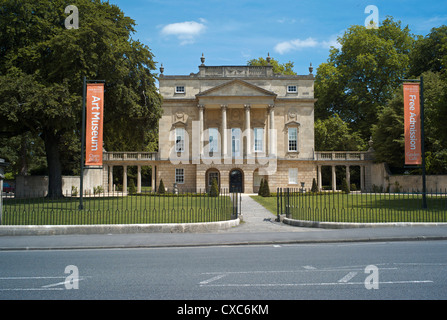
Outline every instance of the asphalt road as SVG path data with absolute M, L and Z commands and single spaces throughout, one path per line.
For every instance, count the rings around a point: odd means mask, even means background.
M 437 241 L 338 243 L 241 245 L 236 246 L 98 249 L 44 250 L 18 250 L 0 251 L 0 299 L 66 300 L 81 299 L 96 300 L 100 299 L 189 300 L 261 300 L 263 307 L 273 300 L 298 300 L 307 299 L 330 300 L 413 299 L 417 300 L 432 299 L 446 300 L 447 296 L 447 241 Z

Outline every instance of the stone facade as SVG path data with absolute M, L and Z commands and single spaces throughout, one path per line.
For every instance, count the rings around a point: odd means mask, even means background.
M 317 174 L 314 158 L 314 80 L 313 74 L 303 75 L 286 75 L 273 74 L 273 66 L 205 66 L 203 62 L 199 67 L 199 72 L 184 76 L 161 75 L 159 79 L 159 90 L 163 97 L 163 115 L 159 122 L 159 157 L 157 167 L 157 181 L 163 180 L 164 185 L 170 187 L 176 182 L 180 188 L 199 191 L 208 190 L 211 179 L 216 178 L 221 189 L 239 188 L 242 192 L 250 193 L 257 192 L 261 178 L 267 179 L 272 192 L 277 187 L 300 187 L 303 181 L 309 188 Z

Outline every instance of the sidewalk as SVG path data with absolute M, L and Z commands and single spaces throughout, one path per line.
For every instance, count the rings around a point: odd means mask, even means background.
M 251 198 L 251 194 L 241 194 L 241 222 L 238 226 L 225 230 L 218 231 L 224 233 L 239 232 L 243 233 L 262 232 L 304 232 L 315 231 L 315 229 L 291 226 L 274 220 L 278 217 Z

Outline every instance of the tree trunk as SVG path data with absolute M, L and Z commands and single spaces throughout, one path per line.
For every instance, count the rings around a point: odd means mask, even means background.
M 60 159 L 60 152 L 59 148 L 60 142 L 60 135 L 50 130 L 46 130 L 43 135 L 45 147 L 48 169 L 48 193 L 47 197 L 54 198 L 58 198 L 63 197 L 62 188 L 62 167 Z

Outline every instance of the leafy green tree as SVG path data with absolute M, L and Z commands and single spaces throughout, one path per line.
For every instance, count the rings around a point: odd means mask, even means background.
M 319 119 L 316 120 L 314 125 L 315 139 L 315 147 L 316 151 L 359 151 L 365 149 L 365 143 L 358 133 L 354 132 L 349 128 L 348 124 L 341 119 L 336 113 L 331 117 L 323 120 Z
M 278 74 L 287 75 L 295 75 L 297 74 L 293 71 L 294 63 L 290 61 L 285 63 L 280 63 L 276 60 L 273 58 L 271 58 L 270 63 L 273 67 L 273 72 Z M 252 66 L 267 66 L 269 63 L 265 58 L 259 57 L 261 58 L 256 59 L 252 59 L 247 62 L 247 65 Z
M 62 173 L 64 169 L 63 155 L 66 155 L 66 144 L 76 136 L 80 141 L 82 105 L 82 82 L 84 77 L 106 81 L 105 96 L 104 140 L 106 149 L 115 149 L 115 145 L 124 148 L 121 142 L 125 141 L 129 152 L 142 147 L 150 136 L 145 133 L 157 127 L 158 120 L 161 115 L 161 97 L 157 92 L 155 85 L 155 64 L 152 53 L 148 47 L 132 38 L 135 22 L 124 14 L 118 7 L 107 2 L 84 0 L 75 2 L 79 12 L 79 29 L 66 29 L 64 22 L 68 15 L 64 12 L 67 2 L 63 0 L 25 0 L 21 1 L 3 0 L 0 12 L 0 116 L 2 120 L 1 136 L 10 137 L 29 132 L 43 139 L 47 161 L 49 180 L 49 196 L 62 197 Z M 66 159 L 64 163 L 72 163 L 76 160 Z
M 424 81 L 424 110 L 425 146 L 427 161 L 427 173 L 432 174 L 436 174 L 447 173 L 447 167 L 445 159 L 445 154 L 447 154 L 447 141 L 445 140 L 445 124 L 442 120 L 445 116 L 445 109 L 447 84 L 439 73 L 429 71 L 422 74 Z M 372 126 L 373 138 L 376 161 L 388 163 L 391 167 L 403 169 L 405 148 L 404 139 L 404 124 L 403 97 L 402 86 L 400 86 L 388 103 L 380 109 L 378 116 L 378 123 Z
M 337 113 L 343 121 L 349 124 L 354 131 L 359 133 L 365 141 L 369 140 L 371 123 L 377 123 L 377 112 L 380 106 L 384 105 L 393 95 L 395 88 L 399 86 L 403 77 L 407 74 L 409 67 L 409 53 L 414 43 L 414 39 L 408 27 L 402 28 L 401 23 L 395 21 L 389 17 L 383 21 L 380 27 L 376 29 L 369 29 L 363 26 L 352 26 L 338 40 L 342 48 L 332 48 L 328 61 L 319 66 L 316 77 L 315 86 L 315 95 L 318 100 L 315 106 L 315 119 L 324 119 Z
M 429 34 L 424 37 L 420 36 L 417 40 L 414 47 L 410 55 L 410 68 L 409 77 L 418 77 L 424 72 L 428 71 L 437 72 L 443 72 L 445 74 L 447 67 L 447 27 L 445 25 L 437 28 L 433 28 Z

